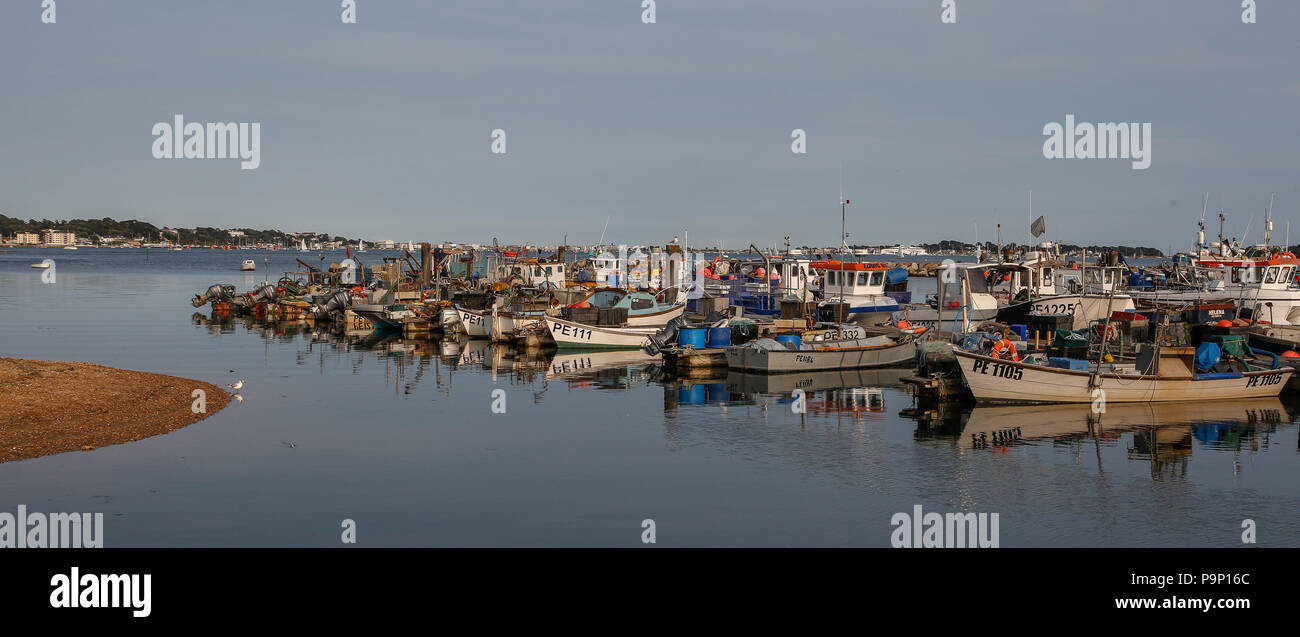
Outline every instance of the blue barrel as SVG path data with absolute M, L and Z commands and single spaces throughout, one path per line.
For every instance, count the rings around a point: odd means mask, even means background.
M 684 386 L 679 388 L 678 397 L 679 404 L 694 405 L 704 404 L 706 399 L 706 384 L 693 384 L 695 385 Z
M 711 383 L 707 385 L 708 389 L 708 401 L 711 403 L 724 403 L 729 402 L 730 396 L 725 383 Z
M 801 345 L 801 338 L 796 335 L 778 335 L 774 338 L 777 342 L 786 343 L 792 343 L 797 350 Z
M 896 267 L 886 271 L 885 280 L 886 284 L 897 284 L 907 280 L 907 269 L 900 267 Z
M 707 332 L 707 346 L 711 348 L 719 348 L 731 346 L 731 327 L 716 327 L 714 328 L 709 328 Z
M 1011 324 L 1010 327 L 1011 331 L 1015 332 L 1019 337 L 1019 340 L 1024 341 L 1027 337 L 1027 325 L 1021 324 Z
M 706 344 L 706 330 L 701 328 L 690 328 L 688 329 L 680 329 L 678 333 L 678 345 L 682 347 L 691 347 L 699 349 L 705 348 Z

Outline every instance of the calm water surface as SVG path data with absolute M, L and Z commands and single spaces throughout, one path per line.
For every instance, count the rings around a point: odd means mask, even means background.
M 916 404 L 893 370 L 778 377 L 736 374 L 703 383 L 664 380 L 654 360 L 634 353 L 575 354 L 536 358 L 475 342 L 345 339 L 306 327 L 214 322 L 187 302 L 210 283 L 229 282 L 244 291 L 263 279 L 263 258 L 274 276 L 294 268 L 294 257 L 318 264 L 316 253 L 18 249 L 0 253 L 0 352 L 2 356 L 81 361 L 198 379 L 221 385 L 244 378 L 243 402 L 174 433 L 124 445 L 0 464 L 0 510 L 103 511 L 107 546 L 339 546 L 341 519 L 354 519 L 362 546 L 640 546 L 642 519 L 655 519 L 659 546 L 889 546 L 890 516 L 921 504 L 926 512 L 999 512 L 1001 546 L 1240 546 L 1241 520 L 1255 519 L 1261 546 L 1300 546 L 1300 452 L 1293 398 L 1198 406 L 1119 406 L 1092 423 L 1087 407 L 993 408 Z M 54 258 L 57 281 L 45 285 L 30 263 Z M 809 392 L 808 413 L 800 417 L 788 405 L 794 388 Z M 491 412 L 495 389 L 505 390 L 506 414 Z M 258 261 L 257 275 L 236 271 L 245 257 Z M 369 264 L 383 255 L 374 251 L 361 255 Z

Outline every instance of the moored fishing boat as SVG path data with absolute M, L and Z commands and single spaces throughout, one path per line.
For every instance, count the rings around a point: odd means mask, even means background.
M 1022 260 L 971 264 L 951 264 L 939 270 L 939 294 L 927 304 L 908 305 L 896 317 L 917 326 L 937 328 L 941 318 L 947 329 L 959 322 L 958 331 L 966 331 L 962 326 L 993 319 L 1006 324 L 1023 324 L 1032 316 L 1066 316 L 1069 329 L 1081 329 L 1093 321 L 1103 319 L 1115 311 L 1133 311 L 1133 297 L 1119 289 L 1122 285 L 1121 266 L 1077 264 L 1070 268 L 1048 252 L 1050 245 L 1045 243 L 1042 250 L 1027 252 Z
M 1199 372 L 1195 360 L 1196 348 L 1182 347 L 1147 348 L 1139 352 L 1138 363 L 1132 367 L 1115 366 L 1108 372 L 1094 367 L 1090 370 L 1057 368 L 991 357 L 960 350 L 953 350 L 967 385 L 978 403 L 1090 403 L 1100 399 L 1105 402 L 1159 402 L 1278 396 L 1294 370 L 1289 367 L 1249 371 L 1217 372 Z
M 513 340 L 516 334 L 524 328 L 541 323 L 546 316 L 546 312 L 537 310 L 531 311 L 511 311 L 499 310 L 488 313 L 485 317 L 488 322 L 488 337 L 495 342 L 505 342 Z
M 577 302 L 568 306 L 569 309 L 584 310 L 602 310 L 615 311 L 621 317 L 622 311 L 626 311 L 625 324 L 630 327 L 663 326 L 673 319 L 681 316 L 685 310 L 685 302 L 668 302 L 664 300 L 666 294 L 675 290 L 665 290 L 657 295 L 653 295 L 646 292 L 629 291 L 615 288 L 598 288 L 591 291 Z
M 459 319 L 460 329 L 465 333 L 472 338 L 484 338 L 489 336 L 490 321 L 491 311 L 473 310 L 460 307 L 455 307 L 454 309 Z
M 405 320 L 416 317 L 416 313 L 407 306 L 402 304 L 389 305 L 375 304 L 366 304 L 360 305 L 354 304 L 350 309 L 356 314 L 369 321 L 375 328 L 385 330 L 401 329 Z
M 544 320 L 547 329 L 558 348 L 591 348 L 640 349 L 647 343 L 649 337 L 660 330 L 656 326 L 600 326 L 566 320 L 558 317 L 547 316 Z
M 893 366 L 907 364 L 914 360 L 919 339 L 909 334 L 897 338 L 883 335 L 860 339 L 829 341 L 799 344 L 761 339 L 742 346 L 725 347 L 728 368 L 765 373 L 805 372 Z
M 847 262 L 836 260 L 823 260 L 810 263 L 810 268 L 823 274 L 822 290 L 824 298 L 818 309 L 820 319 L 827 321 L 849 321 L 869 326 L 881 325 L 888 322 L 893 314 L 899 310 L 898 300 L 886 294 L 886 273 L 896 268 L 884 263 Z

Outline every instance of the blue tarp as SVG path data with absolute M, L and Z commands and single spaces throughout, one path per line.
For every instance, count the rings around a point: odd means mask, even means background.
M 887 284 L 896 284 L 907 280 L 907 269 L 900 267 L 896 267 L 886 271 L 885 280 Z
M 1220 361 L 1221 351 L 1218 344 L 1211 342 L 1203 342 L 1197 349 L 1195 355 L 1195 367 L 1198 372 L 1204 372 L 1209 370 Z

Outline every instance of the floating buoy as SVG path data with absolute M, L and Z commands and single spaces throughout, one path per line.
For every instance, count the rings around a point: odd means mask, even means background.
M 1300 358 L 1300 354 L 1295 351 L 1291 350 L 1287 350 L 1281 354 L 1281 357 L 1288 358 Z

